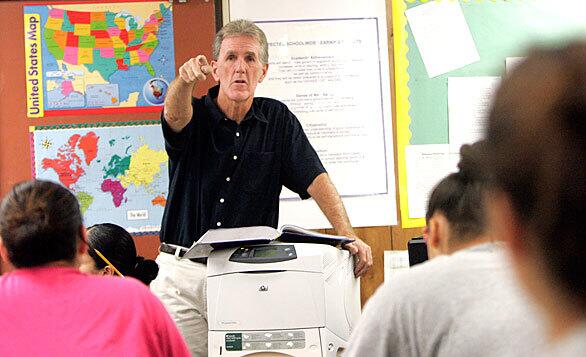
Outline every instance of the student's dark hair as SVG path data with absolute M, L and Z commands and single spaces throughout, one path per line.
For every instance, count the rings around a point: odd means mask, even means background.
M 77 246 L 83 224 L 79 204 L 75 196 L 67 189 L 59 184 L 47 181 L 33 180 L 16 184 L 3 200 L 0 206 L 0 235 L 8 253 L 9 260 L 16 268 L 35 267 L 62 260 L 71 261 L 75 259 Z
M 159 269 L 156 262 L 137 255 L 136 247 L 132 236 L 123 228 L 117 225 L 109 223 L 97 224 L 88 228 L 88 244 L 90 248 L 88 251 L 95 263 L 96 269 L 103 269 L 107 264 L 96 254 L 95 249 L 99 251 L 120 271 L 122 275 L 134 277 L 147 285 L 156 278 Z
M 539 255 L 544 267 L 561 288 L 586 311 L 586 239 L 584 227 L 586 220 L 586 42 L 575 42 L 556 49 L 534 49 L 527 57 L 503 82 L 497 93 L 487 126 L 487 166 L 493 175 L 495 186 L 509 197 L 517 218 L 528 231 L 526 241 Z
M 473 239 L 484 233 L 486 229 L 486 211 L 483 196 L 487 187 L 487 182 L 484 172 L 481 167 L 482 163 L 483 142 L 478 142 L 471 145 L 463 145 L 460 150 L 460 161 L 458 165 L 458 171 L 447 176 L 436 185 L 429 197 L 426 216 L 428 222 L 435 212 L 442 213 L 449 222 L 453 239 L 460 241 L 465 241 Z

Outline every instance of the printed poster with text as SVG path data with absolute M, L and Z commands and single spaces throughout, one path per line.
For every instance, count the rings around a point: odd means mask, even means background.
M 174 58 L 172 6 L 168 1 L 112 2 L 99 3 L 78 3 L 74 2 L 24 6 L 24 26 L 27 98 L 27 117 L 123 112 L 139 112 L 160 111 L 170 82 L 174 77 Z
M 388 174 L 387 146 L 385 128 L 385 116 L 383 105 L 382 80 L 377 18 L 360 18 L 356 19 L 336 19 L 259 22 L 259 26 L 266 32 L 269 39 L 270 65 L 265 81 L 257 88 L 257 95 L 276 98 L 285 103 L 292 112 L 296 114 L 303 125 L 304 130 L 334 182 L 341 197 L 362 197 L 387 194 L 389 190 L 395 190 L 389 183 Z M 291 191 L 284 190 L 281 198 L 297 197 Z
M 95 126 L 49 127 L 31 127 L 31 147 L 34 178 L 48 180 L 60 183 L 72 191 L 78 198 L 86 226 L 107 222 L 117 224 L 134 233 L 159 231 L 168 190 L 168 157 L 165 151 L 161 129 L 158 120 L 132 123 L 102 123 Z

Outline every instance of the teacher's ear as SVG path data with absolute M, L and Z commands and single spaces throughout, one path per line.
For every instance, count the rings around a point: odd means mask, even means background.
M 262 68 L 262 73 L 258 81 L 260 84 L 264 79 L 268 71 L 269 64 L 264 64 Z

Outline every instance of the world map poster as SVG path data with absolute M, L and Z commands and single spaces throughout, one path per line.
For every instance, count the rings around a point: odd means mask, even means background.
M 80 3 L 73 2 L 28 6 L 24 6 L 24 27 L 27 91 L 27 117 L 120 112 L 138 112 L 159 111 L 166 95 L 169 83 L 174 77 L 174 53 L 172 4 L 167 1 L 148 1 L 134 2 L 130 0 L 126 2 Z
M 159 121 L 144 121 L 129 123 L 106 123 L 87 125 L 52 127 L 30 127 L 31 151 L 33 155 L 33 177 L 60 183 L 74 193 L 78 199 L 87 226 L 99 223 L 115 223 L 134 233 L 159 232 L 168 189 L 168 157 L 165 151 L 161 127 Z

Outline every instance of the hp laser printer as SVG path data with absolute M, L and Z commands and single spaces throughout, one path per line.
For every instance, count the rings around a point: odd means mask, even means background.
M 323 244 L 301 243 L 284 243 L 275 241 L 271 243 L 229 248 L 212 251 L 208 259 L 207 274 L 208 319 L 209 331 L 209 356 L 261 356 L 330 357 L 339 355 L 344 348 L 360 315 L 360 299 L 359 280 L 353 276 L 353 259 L 346 250 Z

